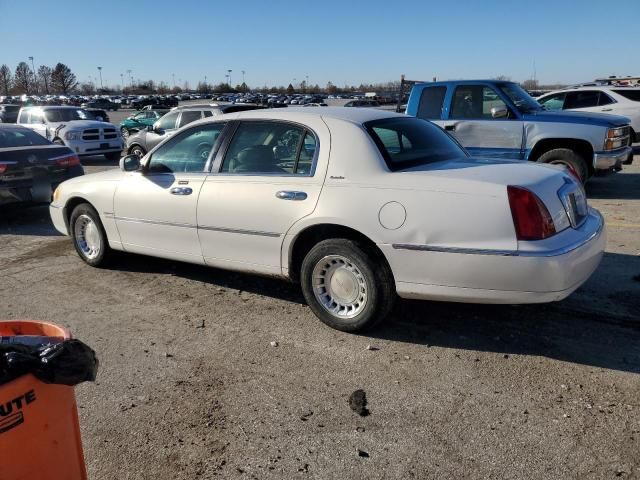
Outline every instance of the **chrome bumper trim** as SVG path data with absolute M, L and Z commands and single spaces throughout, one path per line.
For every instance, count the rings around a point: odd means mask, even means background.
M 624 162 L 633 151 L 632 147 L 627 146 L 611 151 L 603 151 L 594 153 L 593 165 L 596 170 L 607 170 L 613 168 L 619 163 Z
M 534 251 L 481 249 L 450 247 L 434 246 L 422 244 L 391 244 L 394 249 L 418 251 L 425 251 L 447 253 L 482 255 L 507 256 L 530 257 L 552 257 L 564 255 L 585 245 L 597 237 L 602 233 L 604 226 L 604 220 L 601 214 L 596 210 L 590 209 L 589 214 L 595 216 L 598 222 L 597 228 L 585 238 L 573 243 L 557 249 Z
M 234 233 L 239 234 L 272 237 L 276 238 L 282 236 L 278 233 L 226 228 L 209 226 L 201 226 L 185 223 L 179 223 L 141 219 L 128 217 L 113 216 L 110 212 L 104 212 L 106 217 L 115 219 L 117 221 L 131 222 L 138 223 L 187 228 L 192 228 L 200 230 L 215 231 L 227 233 Z

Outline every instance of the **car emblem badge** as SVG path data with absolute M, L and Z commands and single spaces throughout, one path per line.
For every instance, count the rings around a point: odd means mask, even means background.
M 32 154 L 33 155 L 29 155 L 27 158 L 28 163 L 33 164 L 35 164 L 38 160 L 37 156 Z

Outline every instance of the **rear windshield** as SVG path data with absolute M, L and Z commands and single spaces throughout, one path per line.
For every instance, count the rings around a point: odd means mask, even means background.
M 8 129 L 0 129 L 0 148 L 6 148 L 27 146 L 46 145 L 50 144 L 50 142 L 37 133 L 29 129 L 13 129 L 15 128 Z
M 0 110 L 2 110 L 6 112 L 18 112 L 21 107 L 18 105 L 0 105 Z
M 403 118 L 390 118 L 371 121 L 363 124 L 380 150 L 390 170 L 395 171 L 446 160 L 458 159 L 467 157 L 466 153 L 455 140 L 454 140 L 439 127 L 428 121 L 411 117 Z
M 628 99 L 633 101 L 640 102 L 640 90 L 630 90 L 619 89 L 615 90 L 612 90 L 616 93 Z

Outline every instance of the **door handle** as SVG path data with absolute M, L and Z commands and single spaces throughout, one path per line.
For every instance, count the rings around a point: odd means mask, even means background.
M 446 131 L 455 131 L 456 127 L 456 125 L 454 124 L 450 125 L 447 125 L 444 127 Z
M 186 187 L 175 187 L 170 189 L 170 193 L 174 195 L 189 195 L 193 192 L 192 188 Z
M 612 111 L 612 108 L 606 108 L 604 109 L 600 110 L 604 112 L 611 111 Z
M 304 192 L 298 191 L 278 191 L 275 196 L 279 199 L 286 200 L 301 201 L 306 199 L 308 195 Z

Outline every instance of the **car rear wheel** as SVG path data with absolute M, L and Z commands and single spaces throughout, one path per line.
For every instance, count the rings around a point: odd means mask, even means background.
M 392 273 L 384 258 L 377 258 L 373 252 L 354 241 L 346 239 L 329 239 L 316 244 L 304 258 L 301 270 L 301 284 L 303 293 L 308 304 L 317 317 L 326 324 L 336 329 L 347 332 L 363 331 L 372 327 L 387 317 L 393 307 L 396 297 Z
M 75 207 L 71 215 L 69 224 L 74 246 L 80 258 L 88 264 L 95 267 L 100 267 L 106 265 L 112 253 L 103 227 L 98 214 L 94 208 L 88 203 L 84 203 Z
M 581 155 L 570 149 L 562 148 L 558 148 L 546 152 L 540 156 L 537 160 L 538 163 L 545 163 L 564 166 L 570 170 L 579 178 L 582 183 L 586 182 L 588 175 L 588 168 L 585 161 Z

